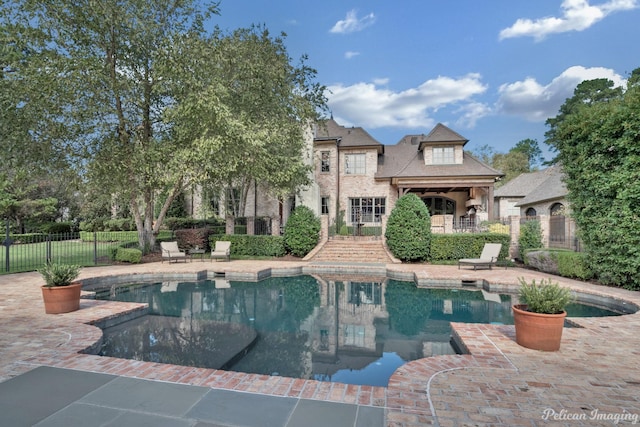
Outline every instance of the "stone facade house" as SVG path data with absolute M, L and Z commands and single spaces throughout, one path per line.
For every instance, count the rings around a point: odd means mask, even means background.
M 319 188 L 318 213 L 328 215 L 331 223 L 342 210 L 348 226 L 359 223 L 365 226 L 378 223 L 391 212 L 398 198 L 409 193 L 417 194 L 429 208 L 437 231 L 452 231 L 456 228 L 463 228 L 492 216 L 494 184 L 504 174 L 479 161 L 464 151 L 464 146 L 468 140 L 442 124 L 438 124 L 428 135 L 407 135 L 394 145 L 383 145 L 359 127 L 343 127 L 332 119 L 316 126 L 313 142 L 315 165 L 315 180 Z
M 568 191 L 563 181 L 563 173 L 560 165 L 555 165 L 543 170 L 522 174 L 495 190 L 496 219 L 508 220 L 509 217 L 518 221 L 511 220 L 512 228 L 512 235 L 517 226 L 516 222 L 520 222 L 532 219 L 540 220 L 543 235 L 544 246 L 577 249 L 576 229 L 574 221 L 569 217 L 570 206 L 567 200 Z
M 529 173 L 523 173 L 496 190 L 494 194 L 496 207 L 495 218 L 505 218 L 511 216 L 527 216 L 550 215 L 552 210 L 555 212 L 568 206 L 566 198 L 568 192 L 562 180 L 562 171 L 560 166 L 556 165 L 546 169 Z
M 476 159 L 463 150 L 468 140 L 440 123 L 427 135 L 407 135 L 394 145 L 383 145 L 362 128 L 340 126 L 333 118 L 314 125 L 307 138 L 307 159 L 312 168 L 311 185 L 285 200 L 274 200 L 258 183 L 247 193 L 246 217 L 267 216 L 279 224 L 284 224 L 291 210 L 297 205 L 309 206 L 318 216 L 327 216 L 329 224 L 341 223 L 351 227 L 384 226 L 384 221 L 402 195 L 413 193 L 419 196 L 428 207 L 432 216 L 432 229 L 437 232 L 451 232 L 468 228 L 493 216 L 494 184 L 503 174 Z M 225 202 L 222 198 L 218 215 L 225 216 Z

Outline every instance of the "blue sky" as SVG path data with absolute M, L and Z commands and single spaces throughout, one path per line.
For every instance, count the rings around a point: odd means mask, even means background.
M 536 139 L 544 151 L 545 120 L 556 115 L 559 108 L 580 81 L 604 77 L 622 86 L 633 69 L 640 67 L 640 0 L 493 0 L 485 2 L 474 0 L 442 1 L 412 0 L 385 1 L 301 0 L 221 0 L 221 14 L 211 22 L 227 30 L 263 23 L 274 34 L 285 32 L 288 52 L 295 61 L 305 53 L 309 58 L 307 63 L 318 71 L 317 80 L 328 87 L 329 106 L 336 121 L 345 126 L 361 126 L 382 144 L 394 144 L 407 134 L 428 133 L 439 121 L 471 140 L 465 148 L 472 150 L 486 144 L 503 153 L 524 138 Z

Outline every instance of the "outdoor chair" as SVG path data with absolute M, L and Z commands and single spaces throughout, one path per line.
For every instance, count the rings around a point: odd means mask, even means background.
M 173 261 L 177 262 L 179 260 L 184 260 L 185 262 L 188 258 L 186 252 L 180 250 L 176 241 L 171 242 L 161 242 L 160 244 L 162 252 L 162 263 L 166 258 L 169 262 Z
M 230 261 L 230 251 L 231 241 L 216 241 L 215 246 L 211 253 L 211 260 L 216 259 L 216 261 L 219 259 L 225 259 L 226 261 Z
M 493 265 L 495 265 L 498 260 L 499 255 L 502 245 L 498 243 L 486 243 L 479 258 L 459 259 L 458 269 L 462 265 L 473 265 L 474 271 L 479 267 L 487 267 L 491 270 Z

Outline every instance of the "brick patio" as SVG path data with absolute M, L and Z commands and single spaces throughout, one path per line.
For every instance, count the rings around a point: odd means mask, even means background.
M 39 288 L 43 281 L 36 272 L 0 276 L 0 382 L 40 366 L 48 366 L 258 393 L 382 407 L 386 408 L 388 426 L 439 425 L 444 426 L 523 425 L 613 425 L 616 416 L 621 423 L 640 422 L 640 313 L 618 317 L 571 319 L 579 328 L 565 328 L 561 350 L 554 353 L 537 352 L 520 347 L 515 342 L 513 326 L 453 323 L 453 331 L 471 354 L 425 358 L 405 364 L 392 376 L 388 387 L 359 386 L 195 368 L 111 358 L 78 353 L 100 342 L 101 330 L 89 324 L 143 309 L 145 305 L 82 299 L 80 311 L 61 315 L 45 315 Z M 387 264 L 387 271 L 396 276 L 413 276 L 421 283 L 439 279 L 488 282 L 492 291 L 512 290 L 520 277 L 540 279 L 550 277 L 575 290 L 592 295 L 607 296 L 640 305 L 639 293 L 613 288 L 601 287 L 516 268 L 473 271 L 450 266 L 436 266 L 413 264 Z M 262 276 L 271 272 L 295 272 L 310 267 L 304 262 L 266 261 L 233 261 L 229 263 L 155 263 L 130 266 L 113 266 L 82 269 L 81 279 L 124 274 L 138 275 L 178 273 L 186 276 L 213 269 L 218 272 Z M 333 267 L 322 265 L 323 269 L 345 269 L 344 264 Z

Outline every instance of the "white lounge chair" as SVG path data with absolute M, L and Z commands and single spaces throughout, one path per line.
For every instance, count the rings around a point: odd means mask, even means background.
M 479 267 L 488 267 L 492 270 L 492 266 L 495 265 L 498 260 L 502 244 L 496 243 L 486 243 L 479 258 L 475 259 L 460 259 L 458 264 L 459 270 L 461 265 L 473 265 L 475 271 Z
M 162 263 L 166 258 L 169 262 L 173 261 L 177 262 L 179 260 L 184 260 L 185 262 L 188 258 L 186 252 L 180 250 L 178 246 L 177 242 L 173 241 L 174 242 L 161 242 L 160 244 L 162 252 Z
M 230 251 L 231 241 L 216 241 L 215 246 L 211 253 L 211 260 L 216 259 L 216 260 L 221 259 L 226 259 L 226 261 L 230 261 Z

